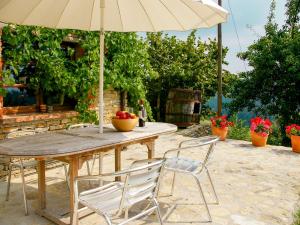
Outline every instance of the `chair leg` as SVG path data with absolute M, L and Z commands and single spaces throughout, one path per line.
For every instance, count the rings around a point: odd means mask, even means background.
M 26 184 L 25 184 L 24 169 L 22 164 L 21 162 L 20 173 L 21 171 L 22 186 L 23 197 L 25 210 L 25 215 L 28 215 L 28 207 L 26 193 L 26 186 L 25 188 Z
M 210 213 L 207 202 L 202 189 L 200 182 L 198 177 L 193 175 L 193 176 L 195 179 L 197 184 L 200 191 L 200 194 L 205 206 L 207 212 L 208 218 L 208 222 L 212 222 L 211 214 Z
M 128 220 L 126 219 L 128 219 L 129 209 L 130 208 L 127 208 L 123 211 L 125 211 L 124 215 L 124 219 Z
M 172 184 L 171 189 L 171 195 L 172 197 L 174 193 L 176 178 L 176 174 L 177 176 L 176 172 L 173 172 Z
M 156 199 L 154 198 L 153 200 L 156 207 L 156 211 L 157 215 L 160 225 L 163 225 L 163 222 L 160 210 L 159 205 Z
M 112 225 L 112 223 L 109 217 L 105 214 L 103 215 L 108 225 Z
M 10 190 L 11 180 L 12 166 L 13 165 L 9 164 L 8 169 L 9 170 L 8 173 L 8 178 L 6 197 L 6 201 L 10 200 L 9 199 Z
M 88 175 L 91 176 L 92 174 L 91 168 L 90 167 L 88 159 L 85 163 L 86 163 L 87 171 Z M 92 182 L 90 180 L 88 181 L 90 188 L 92 184 Z
M 90 176 L 92 171 L 91 171 L 88 159 L 85 163 L 86 163 L 87 171 L 88 175 Z
M 207 168 L 206 171 L 206 172 L 209 179 L 210 184 L 212 188 L 216 202 L 216 204 L 219 204 L 219 200 L 216 192 L 214 186 L 209 172 Z
M 93 173 L 94 169 L 95 163 L 97 156 L 98 155 L 93 155 L 93 160 L 91 170 Z

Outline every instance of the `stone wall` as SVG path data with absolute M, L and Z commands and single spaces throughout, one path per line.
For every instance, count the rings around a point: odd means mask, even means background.
M 11 115 L 3 115 L 3 117 L 0 121 L 0 139 L 5 139 L 9 133 L 17 131 L 34 131 L 37 133 L 66 129 L 69 125 L 78 123 L 78 113 L 74 111 L 62 111 L 64 112 L 42 113 L 34 113 Z M 119 92 L 111 88 L 104 91 L 104 119 L 105 123 L 110 123 L 112 117 L 121 107 L 121 101 Z M 93 109 L 98 111 L 98 106 Z M 98 102 L 96 97 L 94 102 Z
M 22 132 L 25 136 L 29 132 L 40 133 L 49 131 L 53 131 L 66 129 L 69 125 L 78 123 L 78 113 L 74 111 L 62 111 L 64 112 L 42 113 L 34 113 L 11 115 L 3 115 L 2 119 L 0 119 L 0 139 L 5 139 L 9 135 L 11 139 L 15 136 L 22 136 Z M 104 119 L 105 123 L 110 123 L 112 117 L 117 111 L 121 109 L 121 102 L 120 93 L 111 88 L 104 91 L 104 103 L 105 107 L 104 112 Z M 7 161 L 0 157 L 0 179 L 7 175 Z M 19 170 L 14 170 L 13 173 L 15 174 L 19 173 Z M 95 98 L 95 105 L 97 105 L 97 98 Z M 98 110 L 98 107 L 94 107 L 93 110 Z M 16 135 L 12 132 L 18 131 Z

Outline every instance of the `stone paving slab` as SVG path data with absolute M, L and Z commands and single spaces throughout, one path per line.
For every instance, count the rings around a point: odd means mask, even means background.
M 159 199 L 161 206 L 161 210 L 164 215 L 168 215 L 165 224 L 191 224 L 198 225 L 202 224 L 221 225 L 288 225 L 292 224 L 293 213 L 297 208 L 300 190 L 300 155 L 292 152 L 290 148 L 275 146 L 268 146 L 264 148 L 255 148 L 249 142 L 232 140 L 219 142 L 211 159 L 210 170 L 220 202 L 220 205 L 213 204 L 214 200 L 210 187 L 204 175 L 202 182 L 213 219 L 213 223 L 203 223 L 207 218 L 207 216 L 194 180 L 191 178 L 179 175 L 176 184 L 174 196 L 168 196 L 171 185 L 171 174 L 165 174 L 162 184 Z M 26 176 L 30 215 L 24 216 L 20 178 L 15 176 L 12 180 L 11 194 L 9 202 L 4 201 L 5 197 L 6 181 L 0 181 L 0 225 L 51 225 L 52 223 L 40 217 L 33 212 L 37 204 L 37 175 Z M 66 198 L 68 190 L 64 178 L 63 167 L 47 171 L 47 191 L 48 205 L 62 214 L 67 213 L 64 209 L 68 202 Z M 156 154 L 159 158 L 166 150 L 176 147 L 180 141 L 190 139 L 177 134 L 161 136 L 156 143 Z M 126 151 L 122 153 L 123 159 L 123 168 L 130 165 L 133 160 L 142 159 L 148 156 L 145 146 L 133 145 Z M 80 225 L 96 225 L 105 224 L 99 215 L 91 215 L 80 221 Z M 114 161 L 113 154 L 105 156 L 104 172 L 109 172 L 113 170 Z M 129 224 L 146 224 L 157 225 L 156 217 L 154 215 Z M 204 151 L 197 149 L 192 149 L 186 156 L 202 159 Z M 143 206 L 138 206 L 132 209 L 132 213 Z M 86 173 L 85 168 L 82 168 L 81 175 Z

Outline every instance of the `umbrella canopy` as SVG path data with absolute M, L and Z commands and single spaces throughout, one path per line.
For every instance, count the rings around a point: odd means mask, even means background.
M 211 0 L 104 0 L 66 0 L 0 0 L 0 21 L 26 25 L 33 25 L 63 29 L 75 29 L 93 31 L 98 31 L 101 29 L 108 31 L 124 32 L 145 31 L 154 32 L 166 30 L 172 30 L 181 31 L 205 27 L 210 27 L 219 23 L 226 21 L 228 13 L 226 10 L 219 6 Z M 101 17 L 100 2 L 103 2 L 104 9 L 103 28 L 100 23 Z
M 59 29 L 74 29 L 92 31 L 100 31 L 100 69 L 99 92 L 99 125 L 100 133 L 103 133 L 103 84 L 104 36 L 104 31 L 128 32 L 143 31 L 154 32 L 170 30 L 183 31 L 193 29 L 210 27 L 226 21 L 228 16 L 228 12 L 211 0 L 0 0 L 0 22 L 13 23 L 21 25 L 29 25 L 40 26 Z

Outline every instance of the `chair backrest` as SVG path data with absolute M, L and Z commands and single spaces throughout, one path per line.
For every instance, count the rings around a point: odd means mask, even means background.
M 129 206 L 149 198 L 154 198 L 157 194 L 161 171 L 165 160 L 163 159 L 153 159 L 149 160 L 143 160 L 137 161 L 132 164 L 126 177 L 121 204 L 120 205 L 120 209 L 124 208 L 124 204 L 125 205 Z
M 215 148 L 216 144 L 219 140 L 219 138 L 217 138 L 212 140 L 208 142 L 207 141 L 207 145 L 209 145 L 209 147 L 207 153 L 203 162 L 204 165 L 206 166 L 208 163 L 209 159 L 210 159 L 213 152 Z
M 69 130 L 77 128 L 83 128 L 90 127 L 94 126 L 94 124 L 86 123 L 82 123 L 78 124 L 75 124 L 71 125 L 66 129 Z
M 219 137 L 213 136 L 206 136 L 208 137 L 203 137 L 195 139 L 184 141 L 180 143 L 179 147 L 182 148 L 195 148 L 199 147 L 200 148 L 208 146 L 208 149 L 205 156 L 203 161 L 203 165 L 206 166 L 213 152 L 217 142 L 219 141 Z

